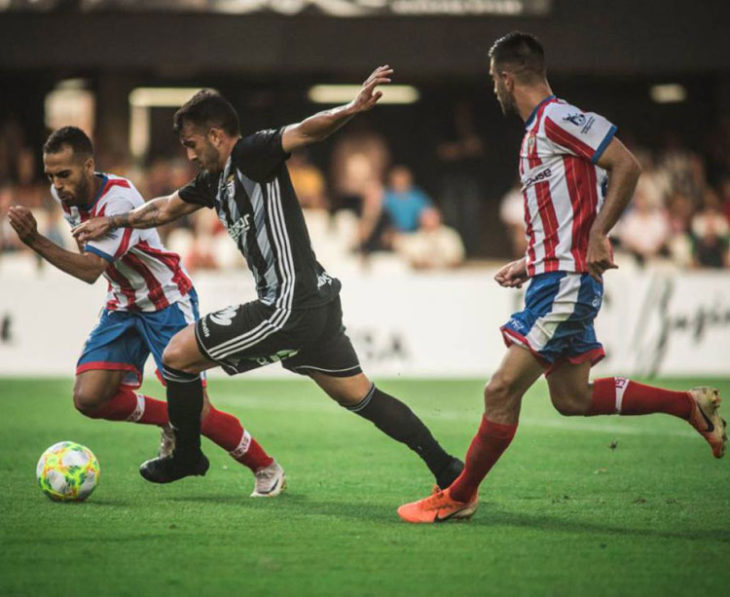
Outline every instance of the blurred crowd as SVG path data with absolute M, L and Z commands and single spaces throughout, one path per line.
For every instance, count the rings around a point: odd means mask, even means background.
M 435 148 L 443 168 L 443 187 L 432 197 L 416 181 L 411 164 L 393 162 L 386 137 L 372 130 L 358 129 L 337 135 L 327 167 L 317 166 L 305 151 L 296 152 L 288 162 L 291 178 L 300 200 L 319 260 L 334 272 L 347 268 L 389 267 L 395 270 L 452 268 L 463 264 L 481 229 L 480 218 L 502 218 L 510 245 L 503 253 L 521 257 L 525 249 L 523 201 L 518 183 L 501 199 L 490 191 L 489 181 L 480 180 L 480 161 L 484 158 L 480 138 L 466 120 L 459 133 L 459 114 L 456 110 L 457 136 Z M 617 254 L 642 266 L 663 264 L 684 268 L 730 268 L 730 118 L 723 119 L 701 153 L 687 149 L 676 136 L 668 135 L 662 148 L 632 148 L 644 167 L 633 201 L 612 233 Z M 0 257 L 26 251 L 10 227 L 5 215 L 10 205 L 19 204 L 32 208 L 42 233 L 68 249 L 76 246 L 42 175 L 39 149 L 28 145 L 21 125 L 13 118 L 0 122 Z M 246 266 L 229 239 L 213 210 L 199 210 L 187 218 L 159 230 L 169 248 L 181 254 L 188 270 L 222 269 Z M 181 157 L 155 159 L 143 168 L 124 158 L 106 155 L 101 147 L 96 149 L 98 168 L 130 178 L 146 199 L 167 194 L 182 186 L 195 175 L 194 168 Z

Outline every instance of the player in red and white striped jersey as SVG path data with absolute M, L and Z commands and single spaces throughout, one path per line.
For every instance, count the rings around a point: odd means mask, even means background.
M 85 243 L 85 251 L 99 256 L 109 264 L 102 273 L 110 285 L 105 308 L 112 311 L 159 311 L 179 301 L 189 309 L 189 294 L 193 285 L 177 254 L 166 250 L 162 244 L 156 230 L 136 230 L 128 229 L 123 232 L 117 230 L 101 239 Z M 55 186 L 51 186 L 51 193 L 61 206 L 66 220 L 73 227 L 91 217 L 125 212 L 144 203 L 144 199 L 129 180 L 111 174 L 95 173 L 94 180 L 98 189 L 90 205 L 83 207 L 71 203 L 60 195 Z
M 172 336 L 199 318 L 196 292 L 176 253 L 166 251 L 156 230 L 119 229 L 79 247 L 80 253 L 67 251 L 39 233 L 35 220 L 27 208 L 16 206 L 9 211 L 10 222 L 23 242 L 52 264 L 68 274 L 92 284 L 102 273 L 110 283 L 107 300 L 98 324 L 89 335 L 77 365 L 73 397 L 76 408 L 87 417 L 156 425 L 164 428 L 162 452 L 173 450 L 174 446 L 165 446 L 164 438 L 175 438 L 169 428 L 168 404 L 135 391 L 141 385 L 145 361 L 151 353 L 161 371 L 163 353 Z M 95 172 L 92 143 L 82 130 L 65 126 L 51 135 L 44 146 L 44 169 L 52 184 L 51 193 L 61 206 L 67 221 L 74 227 L 92 216 L 124 213 L 145 203 L 130 181 L 113 175 Z M 237 418 L 213 408 L 206 396 L 201 416 L 201 432 L 230 453 L 232 457 L 252 470 L 256 478 L 253 497 L 278 495 L 286 485 L 283 470 L 243 428 Z
M 484 416 L 468 451 L 464 471 L 450 487 L 424 499 L 401 506 L 397 513 L 409 523 L 431 523 L 453 518 L 468 518 L 476 511 L 479 485 L 510 443 L 516 432 L 523 395 L 542 374 L 546 375 L 552 403 L 563 415 L 641 415 L 661 412 L 689 421 L 711 446 L 714 457 L 724 456 L 726 439 L 725 422 L 720 416 L 718 391 L 705 387 L 679 392 L 651 387 L 620 377 L 589 380 L 590 366 L 604 356 L 603 348 L 596 338 L 593 323 L 603 299 L 602 274 L 614 267 L 608 234 L 632 196 L 641 169 L 633 156 L 615 136 L 616 127 L 600 115 L 580 110 L 554 96 L 547 80 L 543 49 L 538 40 L 529 34 L 514 32 L 496 41 L 490 51 L 490 71 L 496 95 L 504 113 L 515 112 L 524 120 L 526 130 L 520 151 L 520 168 L 528 241 L 526 256 L 503 267 L 494 278 L 504 287 L 519 287 L 529 280 L 524 310 L 513 314 L 501 330 L 509 351 L 484 390 Z
M 520 151 L 519 170 L 521 179 L 528 244 L 526 259 L 528 276 L 555 271 L 588 272 L 586 259 L 589 233 L 596 216 L 603 205 L 607 182 L 607 171 L 597 163 L 614 137 L 616 126 L 598 114 L 586 113 L 551 94 L 539 103 L 528 118 Z

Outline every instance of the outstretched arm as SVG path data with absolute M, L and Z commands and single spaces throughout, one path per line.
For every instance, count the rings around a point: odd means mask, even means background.
M 177 191 L 170 196 L 153 199 L 135 209 L 125 213 L 101 217 L 91 218 L 73 229 L 72 233 L 79 242 L 84 242 L 102 237 L 109 232 L 120 227 L 139 228 L 151 228 L 167 223 L 199 209 L 200 205 L 186 202 L 181 199 Z
M 19 206 L 10 207 L 8 215 L 11 225 L 23 242 L 50 263 L 59 269 L 77 278 L 90 284 L 94 283 L 108 265 L 104 259 L 92 253 L 84 253 L 78 254 L 64 249 L 39 233 L 37 229 L 37 223 L 31 212 L 27 208 Z
M 296 124 L 288 125 L 282 135 L 282 148 L 288 153 L 300 147 L 323 140 L 341 127 L 357 114 L 372 109 L 382 96 L 382 92 L 374 90 L 378 85 L 390 83 L 393 69 L 386 65 L 375 69 L 364 83 L 356 98 L 348 104 L 317 113 Z
M 597 216 L 590 230 L 587 257 L 587 266 L 591 276 L 599 281 L 604 271 L 617 267 L 613 261 L 608 234 L 616 223 L 631 199 L 641 172 L 641 168 L 635 156 L 615 137 L 610 143 L 597 163 L 609 172 L 608 188 L 604 204 Z

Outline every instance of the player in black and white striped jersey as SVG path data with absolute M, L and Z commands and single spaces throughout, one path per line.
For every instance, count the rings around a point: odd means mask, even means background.
M 211 313 L 173 338 L 163 356 L 167 380 L 176 387 L 180 398 L 169 408 L 178 439 L 174 456 L 147 461 L 139 470 L 147 480 L 167 483 L 191 474 L 203 474 L 208 462 L 200 450 L 198 419 L 200 398 L 199 372 L 217 366 L 234 375 L 280 360 L 286 369 L 309 376 L 336 402 L 371 421 L 386 434 L 416 451 L 433 473 L 439 487 L 448 486 L 460 473 L 463 464 L 443 450 L 419 418 L 403 403 L 378 389 L 365 375 L 343 325 L 339 296 L 340 282 L 328 274 L 315 258 L 299 203 L 290 181 L 286 163 L 291 151 L 326 138 L 359 113 L 372 109 L 382 95 L 376 86 L 389 83 L 393 70 L 388 66 L 379 67 L 367 78 L 356 98 L 345 105 L 313 115 L 298 123 L 241 137 L 236 110 L 217 92 L 202 89 L 175 114 L 175 129 L 190 159 L 202 168 L 196 179 L 170 196 L 153 200 L 129 213 L 88 221 L 74 232 L 82 241 L 98 237 L 119 226 L 142 228 L 160 225 L 204 207 L 214 208 L 254 274 L 258 299 Z

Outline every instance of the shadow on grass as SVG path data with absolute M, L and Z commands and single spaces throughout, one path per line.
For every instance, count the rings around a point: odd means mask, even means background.
M 567 520 L 563 518 L 498 510 L 488 503 L 483 503 L 480 510 L 472 520 L 447 523 L 448 528 L 456 524 L 487 530 L 491 527 L 510 527 L 542 531 L 552 534 L 562 533 L 577 534 L 634 536 L 633 537 L 730 543 L 730 530 L 720 529 L 665 530 L 605 524 L 598 522 L 575 520 Z M 305 495 L 288 493 L 274 499 L 252 499 L 245 496 L 218 495 L 198 496 L 176 496 L 167 499 L 176 502 L 191 502 L 233 506 L 251 511 L 271 512 L 275 510 L 290 517 L 316 515 L 386 524 L 390 523 L 407 526 L 397 518 L 395 505 L 354 502 L 340 502 L 311 499 Z
M 343 502 L 312 500 L 305 495 L 288 492 L 275 498 L 251 498 L 247 495 L 218 495 L 176 496 L 168 498 L 169 501 L 176 502 L 228 505 L 236 507 L 270 512 L 275 509 L 290 516 L 299 516 L 317 515 L 356 519 L 371 522 L 391 522 L 395 514 L 394 507 L 382 504 Z
M 720 529 L 700 529 L 671 531 L 604 524 L 593 522 L 577 520 L 567 521 L 563 518 L 502 511 L 495 509 L 487 503 L 481 505 L 481 509 L 468 524 L 480 527 L 504 526 L 542 530 L 554 533 L 596 534 L 612 534 L 647 538 L 651 537 L 663 539 L 679 539 L 695 541 L 713 541 L 725 543 L 730 543 L 730 530 Z

